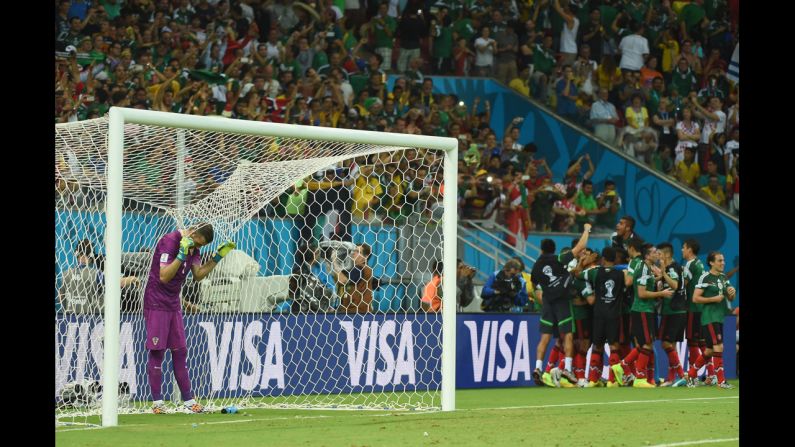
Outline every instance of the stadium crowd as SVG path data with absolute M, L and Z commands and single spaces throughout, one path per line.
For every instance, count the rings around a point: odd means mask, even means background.
M 592 128 L 597 137 L 623 148 L 626 153 L 693 188 L 708 200 L 736 212 L 739 206 L 739 84 L 728 81 L 728 61 L 737 41 L 736 3 L 717 0 L 683 2 L 631 0 L 541 0 L 526 2 L 511 0 L 434 1 L 410 0 L 320 0 L 315 2 L 240 0 L 64 0 L 56 3 L 56 122 L 70 122 L 100 117 L 114 106 L 241 119 L 455 137 L 459 139 L 459 215 L 466 219 L 497 219 L 517 234 L 537 231 L 579 231 L 587 221 L 606 231 L 614 228 L 621 202 L 612 183 L 592 185 L 593 164 L 587 155 L 571 163 L 566 172 L 552 172 L 543 158 L 536 158 L 538 147 L 520 136 L 521 117 L 514 118 L 499 142 L 491 125 L 491 103 L 477 99 L 467 106 L 454 95 L 433 94 L 433 75 L 490 76 L 551 108 L 563 117 Z M 394 155 L 358 160 L 373 169 L 356 170 L 349 209 L 355 220 L 398 222 L 409 195 L 421 194 L 429 214 L 440 189 L 432 170 L 434 156 L 423 151 L 414 158 Z M 275 209 L 286 216 L 290 204 L 300 206 L 285 192 Z M 398 75 L 391 90 L 386 88 L 386 74 Z

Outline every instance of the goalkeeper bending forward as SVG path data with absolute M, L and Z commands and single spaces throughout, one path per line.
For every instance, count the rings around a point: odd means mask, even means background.
M 144 295 L 144 317 L 146 325 L 146 348 L 149 352 L 147 368 L 147 373 L 154 403 L 153 413 L 160 414 L 165 412 L 161 389 L 163 377 L 162 366 L 166 348 L 171 350 L 174 372 L 186 409 L 194 413 L 203 412 L 203 407 L 193 399 L 186 359 L 187 354 L 186 341 L 180 301 L 180 292 L 188 273 L 188 266 L 196 282 L 205 278 L 228 252 L 235 248 L 235 244 L 229 240 L 219 246 L 211 260 L 201 266 L 199 249 L 212 242 L 214 234 L 212 226 L 206 222 L 194 227 L 165 234 L 157 243 Z

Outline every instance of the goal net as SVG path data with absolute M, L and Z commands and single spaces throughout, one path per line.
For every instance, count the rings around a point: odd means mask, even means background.
M 455 317 L 455 300 L 448 311 L 429 312 L 421 300 L 436 261 L 455 260 L 455 242 L 444 229 L 444 185 L 455 217 L 455 180 L 445 182 L 445 170 L 456 171 L 443 148 L 451 148 L 451 139 L 283 125 L 124 110 L 121 195 L 121 237 L 114 236 L 111 227 L 114 188 L 109 150 L 113 137 L 113 117 L 56 125 L 56 236 L 55 321 L 56 423 L 97 423 L 99 415 L 151 412 L 152 396 L 147 368 L 146 329 L 142 311 L 156 244 L 166 234 L 208 223 L 214 228 L 214 241 L 201 249 L 202 264 L 209 261 L 218 245 L 230 239 L 237 245 L 206 278 L 198 282 L 189 274 L 180 291 L 190 379 L 193 396 L 211 412 L 227 406 L 276 408 L 441 409 L 444 313 Z M 182 400 L 168 351 L 164 360 L 162 393 L 170 411 L 183 411 Z M 454 299 L 454 284 L 439 284 L 439 297 L 444 287 Z M 105 362 L 105 353 L 118 357 L 118 366 Z M 118 307 L 118 332 L 109 324 Z M 453 370 L 444 373 L 454 385 Z M 443 269 L 455 276 L 453 264 Z M 112 253 L 120 250 L 120 265 Z

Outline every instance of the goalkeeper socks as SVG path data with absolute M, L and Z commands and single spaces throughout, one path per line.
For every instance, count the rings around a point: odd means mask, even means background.
M 713 360 L 716 374 L 718 379 L 718 383 L 724 383 L 725 381 L 724 371 L 723 364 L 722 352 L 713 352 Z
M 565 357 L 565 370 L 571 372 L 572 370 L 572 357 Z
M 150 350 L 149 353 L 147 365 L 147 373 L 149 381 L 153 401 L 162 401 L 162 382 L 163 380 L 162 367 L 165 351 L 163 350 Z
M 193 399 L 188 371 L 186 359 L 187 355 L 187 348 L 171 349 L 174 372 L 179 389 L 180 389 L 183 401 L 189 401 Z

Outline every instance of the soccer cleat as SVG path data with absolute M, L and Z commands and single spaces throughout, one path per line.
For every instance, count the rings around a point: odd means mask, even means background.
M 632 386 L 634 388 L 655 388 L 655 386 L 644 379 L 638 379 L 640 380 L 635 380 Z
M 550 372 L 550 376 L 551 376 L 554 387 L 561 387 L 560 379 L 561 377 L 561 372 L 559 368 L 555 367 Z
M 662 387 L 671 387 L 673 386 L 673 382 L 669 381 L 663 381 L 657 386 Z
M 687 381 L 685 378 L 681 378 L 673 382 L 672 387 L 680 387 L 685 386 L 687 385 Z
M 688 376 L 686 380 L 686 384 L 688 388 L 695 388 L 697 383 L 701 383 L 700 382 L 697 378 Z
M 624 375 L 624 371 L 623 368 L 620 363 L 617 363 L 613 365 L 612 364 L 611 368 L 617 380 L 618 386 L 622 386 L 626 383 L 623 380 Z
M 570 384 L 574 385 L 578 384 L 578 380 L 574 374 L 570 371 L 565 369 L 560 372 L 561 377 L 566 379 Z
M 532 376 L 534 382 L 537 386 L 541 386 L 545 384 L 542 380 L 542 374 L 541 369 L 537 368 L 533 371 Z
M 191 405 L 185 405 L 184 408 L 190 412 L 193 413 L 202 413 L 204 412 L 204 408 L 201 404 L 197 403 L 195 403 Z
M 717 386 L 718 388 L 727 389 L 734 389 L 735 387 L 735 386 L 727 382 L 721 382 L 723 383 L 718 383 Z
M 586 386 L 586 387 L 590 388 L 599 387 L 599 382 L 589 381 Z
M 608 382 L 606 386 L 608 388 L 616 387 L 620 387 L 621 385 L 617 382 L 613 381 L 615 382 Z
M 716 374 L 711 376 L 707 376 L 703 382 L 704 386 L 712 386 L 717 384 L 718 382 Z
M 547 386 L 551 387 L 555 387 L 555 385 L 553 382 L 551 374 L 548 372 L 544 372 L 542 375 L 542 383 Z
M 159 405 L 154 405 L 152 409 L 153 414 L 165 414 L 166 410 L 166 409 L 165 405 L 161 404 Z

